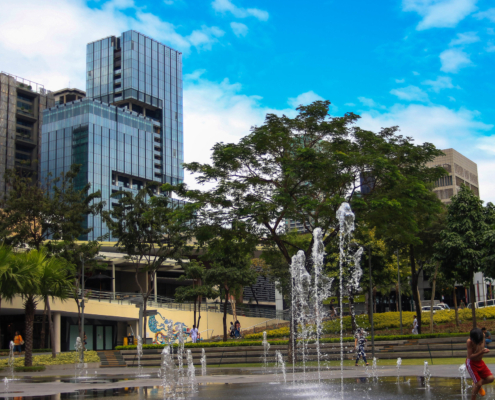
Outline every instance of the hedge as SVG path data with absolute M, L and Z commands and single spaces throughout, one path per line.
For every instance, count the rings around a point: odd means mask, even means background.
M 374 326 L 375 330 L 391 329 L 400 327 L 400 321 L 399 312 L 388 312 L 384 313 L 374 313 Z M 442 311 L 437 311 L 433 316 L 434 324 L 455 323 L 455 310 L 444 310 Z M 340 332 L 340 319 L 323 322 L 323 333 L 336 333 Z M 482 319 L 495 319 L 495 307 L 486 307 L 476 311 L 477 318 Z M 289 336 L 289 326 L 267 331 L 267 336 L 270 338 L 285 337 Z M 402 312 L 403 327 L 412 329 L 413 320 L 416 312 Z M 367 330 L 371 329 L 367 315 L 358 315 L 356 318 L 357 325 Z M 468 321 L 472 320 L 472 311 L 468 309 L 459 310 L 459 319 L 462 321 Z M 344 331 L 352 331 L 350 315 L 343 318 L 343 327 Z M 430 320 L 430 316 L 429 312 L 422 313 L 422 326 L 429 326 Z M 245 339 L 262 339 L 263 332 L 245 335 Z
M 50 352 L 53 350 L 49 349 L 32 349 L 33 353 L 43 353 Z M 9 354 L 10 352 L 10 350 L 8 349 L 0 349 L 0 353 L 5 353 Z
M 414 339 L 422 339 L 465 336 L 469 336 L 469 333 L 438 333 L 436 334 L 402 335 L 385 335 L 375 336 L 375 341 L 409 340 Z M 202 348 L 225 347 L 248 346 L 262 346 L 262 341 L 241 341 L 237 342 L 233 341 L 227 342 L 216 342 L 194 343 L 185 343 L 184 348 Z M 340 343 L 340 338 L 322 338 L 319 343 Z M 116 346 L 114 350 L 134 350 L 138 347 L 135 345 L 129 345 L 125 346 Z M 276 340 L 274 341 L 269 341 L 270 345 L 289 345 L 289 340 Z M 143 345 L 143 349 L 162 349 L 167 345 Z M 344 337 L 343 342 L 352 342 L 356 339 L 353 337 Z M 310 340 L 309 343 L 315 343 L 315 340 Z M 178 347 L 178 345 L 174 343 L 174 347 Z
M 46 369 L 44 365 L 40 366 L 32 366 L 28 367 L 24 366 L 20 366 L 14 367 L 15 372 L 36 372 L 43 371 Z
M 67 353 L 59 353 L 54 360 L 51 355 L 43 355 L 33 356 L 33 366 L 52 365 L 75 364 L 75 359 L 76 355 L 75 352 L 71 352 Z M 100 358 L 98 356 L 96 351 L 84 351 L 84 362 L 87 363 L 96 362 L 100 362 Z M 16 357 L 14 361 L 14 367 L 24 367 L 24 357 Z M 8 358 L 0 359 L 0 367 L 6 367 L 8 364 L 8 360 Z

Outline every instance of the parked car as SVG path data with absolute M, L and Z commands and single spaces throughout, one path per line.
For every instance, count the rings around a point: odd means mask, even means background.
M 486 302 L 484 301 L 479 301 L 475 303 L 476 307 L 476 308 L 480 308 L 491 307 L 495 306 L 495 300 L 486 300 Z M 467 308 L 471 309 L 472 305 L 472 303 L 469 303 L 467 307 Z
M 445 310 L 450 310 L 450 307 L 445 303 L 441 303 L 437 304 L 434 306 L 438 306 Z
M 434 306 L 433 307 L 433 313 L 444 310 L 445 309 L 437 305 L 436 305 Z M 431 306 L 423 306 L 422 308 L 422 312 L 430 312 Z

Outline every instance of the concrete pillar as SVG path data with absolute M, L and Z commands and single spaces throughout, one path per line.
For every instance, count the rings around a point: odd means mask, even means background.
M 54 335 L 55 351 L 57 354 L 61 352 L 61 314 L 58 312 L 54 312 L 53 315 L 53 327 Z
M 112 264 L 112 297 L 114 301 L 116 298 L 116 287 L 115 270 L 115 265 L 113 261 Z
M 156 304 L 157 301 L 157 273 L 155 270 L 154 279 L 154 300 Z
M 143 116 L 146 117 L 146 109 L 147 108 L 143 107 Z

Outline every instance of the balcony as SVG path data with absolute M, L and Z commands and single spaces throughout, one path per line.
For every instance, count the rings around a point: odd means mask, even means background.
M 31 135 L 16 133 L 16 141 L 20 141 L 24 143 L 25 144 L 31 145 L 34 147 L 36 144 Z

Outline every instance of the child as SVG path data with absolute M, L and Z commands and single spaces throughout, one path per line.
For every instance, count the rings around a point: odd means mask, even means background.
M 479 328 L 475 328 L 470 331 L 470 337 L 467 341 L 467 352 L 466 367 L 473 381 L 473 386 L 471 400 L 475 400 L 478 393 L 482 396 L 484 396 L 485 392 L 481 385 L 491 383 L 495 378 L 482 359 L 483 355 L 489 352 L 490 350 L 485 348 L 484 340 L 484 336 L 482 332 Z
M 355 365 L 357 368 L 360 357 L 362 356 L 364 361 L 368 367 L 369 363 L 367 361 L 364 347 L 367 340 L 364 335 L 363 331 L 360 327 L 357 332 L 356 338 L 355 341 L 355 345 L 357 352 L 357 356 Z

